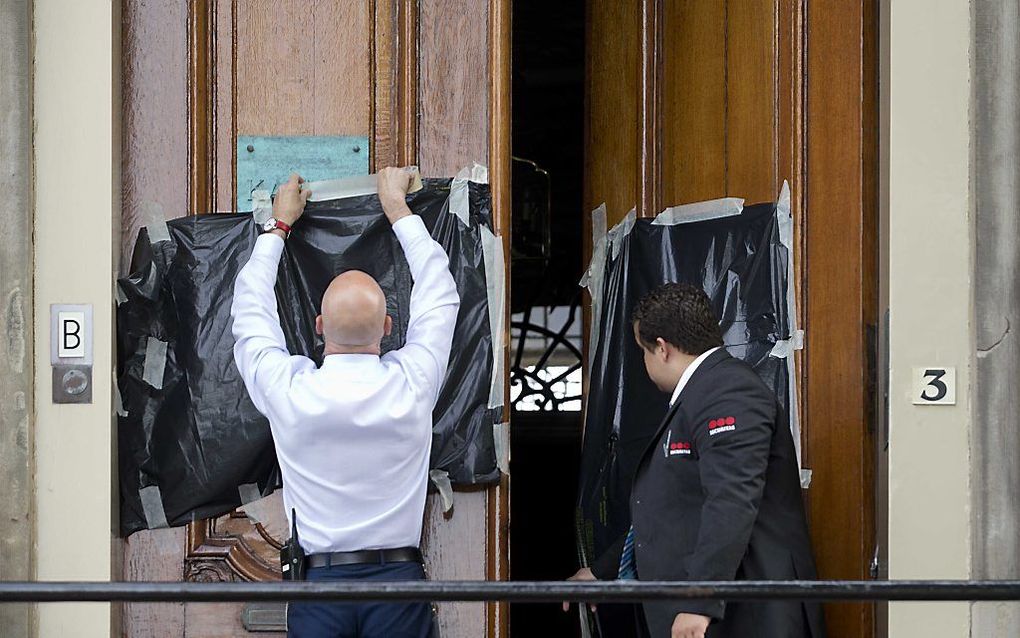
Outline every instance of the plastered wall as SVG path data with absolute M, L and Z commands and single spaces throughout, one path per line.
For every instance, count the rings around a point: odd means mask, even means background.
M 82 1 L 34 0 L 34 44 L 35 268 L 35 453 L 36 577 L 41 580 L 109 580 L 114 570 L 113 536 L 115 489 L 112 393 L 113 339 L 112 287 L 119 208 L 119 138 L 120 97 L 117 93 L 119 56 L 117 3 L 94 0 Z M 88 405 L 56 405 L 52 404 L 49 315 L 51 303 L 93 304 L 94 319 L 94 349 L 93 402 Z M 38 634 L 44 637 L 74 637 L 107 636 L 115 629 L 109 604 L 53 604 L 38 606 Z
M 884 0 L 884 39 L 883 117 L 887 175 L 883 176 L 884 268 L 889 306 L 888 509 L 888 574 L 891 579 L 964 579 L 970 577 L 970 448 L 973 354 L 972 287 L 972 222 L 969 177 L 970 153 L 969 103 L 970 95 L 970 4 L 965 0 Z M 895 637 L 957 638 L 970 635 L 968 603 L 896 603 L 889 606 L 889 635 Z M 956 369 L 956 406 L 913 405 L 913 368 L 920 366 L 950 366 Z

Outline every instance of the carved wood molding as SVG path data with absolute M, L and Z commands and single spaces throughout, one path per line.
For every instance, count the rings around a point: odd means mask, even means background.
M 663 0 L 642 0 L 641 7 L 640 108 L 638 155 L 638 198 L 637 211 L 639 217 L 653 217 L 662 210 L 662 127 L 661 88 L 662 84 Z
M 494 231 L 503 239 L 505 254 L 510 255 L 511 173 L 511 69 L 512 9 L 510 0 L 490 0 L 488 8 L 489 74 L 489 138 L 488 158 L 491 189 Z M 489 580 L 509 580 L 509 500 L 510 478 L 503 475 L 499 484 L 489 489 L 487 496 L 487 564 L 486 575 Z M 502 638 L 509 635 L 509 608 L 505 603 L 490 602 L 486 605 L 488 638 Z M 509 374 L 504 382 L 504 421 L 509 421 L 510 412 L 509 391 Z M 510 347 L 505 347 L 505 369 L 509 370 Z M 506 321 L 509 327 L 509 289 L 507 289 Z M 510 282 L 509 259 L 505 265 L 506 282 Z M 509 346 L 509 329 L 501 336 Z
M 217 15 L 215 0 L 194 0 L 188 4 L 188 79 L 188 168 L 189 172 L 188 195 L 188 213 L 192 215 L 215 211 L 214 197 L 216 178 L 216 146 L 215 142 L 217 79 L 216 51 Z
M 198 582 L 259 581 L 280 580 L 280 567 L 278 557 L 283 541 L 275 538 L 267 532 L 263 525 L 250 519 L 243 512 L 235 511 L 217 518 L 193 522 L 188 525 L 185 559 L 185 580 Z
M 371 52 L 371 75 L 373 82 L 371 90 L 371 152 L 370 169 L 374 172 L 388 165 L 409 165 L 417 163 L 418 89 L 418 0 L 372 0 L 370 12 L 373 17 Z

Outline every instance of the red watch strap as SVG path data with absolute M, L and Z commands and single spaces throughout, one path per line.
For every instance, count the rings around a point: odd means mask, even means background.
M 292 229 L 289 225 L 279 220 L 276 220 L 275 225 L 276 228 L 282 230 L 286 233 L 291 233 Z

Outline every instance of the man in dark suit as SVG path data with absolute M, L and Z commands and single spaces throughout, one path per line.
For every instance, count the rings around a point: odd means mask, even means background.
M 775 396 L 748 365 L 725 352 L 718 323 L 705 292 L 688 284 L 665 284 L 642 298 L 633 314 L 633 328 L 649 377 L 662 392 L 671 394 L 669 411 L 638 462 L 630 500 L 632 530 L 573 579 L 637 578 L 656 581 L 769 580 L 815 579 L 816 575 L 799 482 L 799 470 L 790 429 L 776 424 L 778 407 Z M 824 630 L 820 605 L 793 601 L 737 602 L 679 600 L 644 603 L 644 615 L 651 638 L 823 638 Z

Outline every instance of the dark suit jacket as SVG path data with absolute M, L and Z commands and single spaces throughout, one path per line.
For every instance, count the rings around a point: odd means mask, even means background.
M 683 581 L 816 579 L 801 492 L 798 465 L 790 429 L 777 426 L 777 399 L 748 365 L 719 349 L 700 364 L 669 411 L 638 463 L 630 501 L 638 575 L 641 580 Z M 652 638 L 668 636 L 674 617 L 683 611 L 713 617 L 707 636 L 714 638 L 823 638 L 824 630 L 820 605 L 792 601 L 735 603 L 678 600 L 644 604 L 644 612 Z M 598 579 L 616 578 L 623 542 L 622 538 L 590 566 Z

